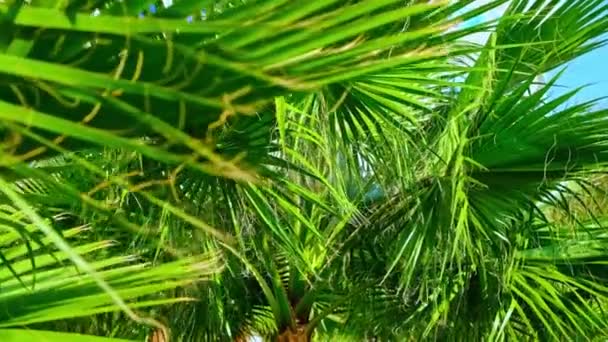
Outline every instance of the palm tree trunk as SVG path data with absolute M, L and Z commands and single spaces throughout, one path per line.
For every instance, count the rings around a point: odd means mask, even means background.
M 287 329 L 282 332 L 277 338 L 277 342 L 310 342 L 310 337 L 308 333 L 305 325 L 298 325 L 295 331 L 291 329 Z

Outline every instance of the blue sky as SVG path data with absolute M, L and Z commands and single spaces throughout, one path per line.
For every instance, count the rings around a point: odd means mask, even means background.
M 582 85 L 591 84 L 581 91 L 578 95 L 576 100 L 580 102 L 604 96 L 608 96 L 608 45 L 604 46 L 581 57 L 569 63 L 565 72 L 560 79 L 560 83 L 565 86 L 570 88 L 574 88 Z M 608 108 L 608 99 L 605 99 L 600 102 L 600 106 L 604 108 Z M 608 0 L 606 0 L 602 3 L 608 5 Z M 606 35 L 603 39 L 608 39 L 608 35 Z
M 564 89 L 556 89 L 555 92 L 560 93 L 567 89 L 572 89 L 586 84 L 590 84 L 579 93 L 575 99 L 576 103 L 604 96 L 608 96 L 608 44 L 579 58 L 569 63 L 566 70 L 557 83 L 565 87 Z M 603 108 L 608 108 L 608 99 L 603 99 L 600 104 Z
M 608 95 L 608 46 L 604 46 L 567 64 L 566 69 L 558 81 L 558 86 L 550 93 L 557 95 L 569 90 L 585 85 L 588 85 L 578 93 L 571 101 L 578 103 Z M 478 17 L 471 20 L 467 24 L 473 24 L 478 23 L 484 20 L 490 20 L 502 14 L 506 8 L 508 4 L 504 5 L 492 10 L 482 17 Z M 492 0 L 477 0 L 473 8 L 482 5 Z M 604 108 L 608 108 L 608 99 L 604 99 L 598 105 Z M 485 35 L 480 35 L 477 37 L 473 37 L 473 41 L 485 41 Z M 550 73 L 547 77 L 554 75 L 561 68 Z M 608 5 L 608 0 L 603 2 Z

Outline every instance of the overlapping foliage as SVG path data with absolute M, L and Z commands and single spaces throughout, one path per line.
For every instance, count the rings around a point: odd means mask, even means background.
M 577 90 L 556 97 L 550 94 L 560 74 L 539 85 L 538 78 L 602 44 L 601 37 L 608 29 L 608 6 L 601 0 L 497 0 L 476 8 L 477 1 L 345 0 L 179 0 L 165 6 L 152 0 L 0 1 L 0 125 L 3 130 L 1 192 L 2 262 L 0 336 L 3 340 L 86 339 L 86 334 L 127 339 L 169 339 L 181 341 L 244 341 L 256 336 L 278 341 L 339 340 L 568 340 L 597 338 L 608 332 L 605 225 L 601 176 L 608 154 L 608 111 L 591 103 L 571 104 Z M 503 17 L 476 25 L 460 25 L 467 20 L 507 5 Z M 488 33 L 486 45 L 469 42 L 467 37 Z

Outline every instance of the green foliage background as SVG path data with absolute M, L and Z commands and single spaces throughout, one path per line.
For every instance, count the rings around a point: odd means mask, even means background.
M 608 299 L 605 173 L 608 156 L 608 111 L 591 102 L 573 103 L 577 89 L 557 97 L 549 96 L 560 75 L 543 82 L 541 76 L 602 45 L 608 26 L 608 6 L 601 0 L 496 0 L 475 8 L 476 1 L 376 0 L 175 0 L 170 7 L 151 0 L 0 0 L 0 262 L 0 341 L 107 341 L 111 340 L 246 341 L 254 337 L 277 341 L 444 340 L 466 341 L 603 339 L 608 331 Z M 461 24 L 504 5 L 509 6 L 501 18 L 472 25 Z M 485 46 L 470 42 L 472 35 L 488 34 Z

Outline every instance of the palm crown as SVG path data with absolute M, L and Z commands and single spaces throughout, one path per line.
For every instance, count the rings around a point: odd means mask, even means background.
M 133 339 L 193 341 L 248 340 L 254 337 L 280 341 L 337 340 L 534 340 L 587 339 L 606 335 L 608 292 L 603 173 L 608 151 L 608 111 L 591 102 L 572 104 L 578 89 L 559 96 L 550 95 L 561 74 L 539 83 L 540 77 L 600 45 L 608 28 L 607 5 L 601 0 L 537 1 L 517 0 L 477 1 L 369 0 L 199 0 L 195 1 L 33 0 L 0 2 L 2 33 L 0 41 L 0 124 L 3 138 L 0 180 L 1 292 L 0 336 L 5 340 L 82 340 Z M 461 24 L 498 8 L 506 8 L 501 18 L 472 25 Z M 470 37 L 484 35 L 484 44 L 472 43 Z

